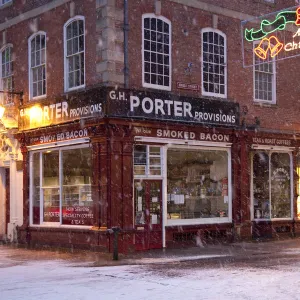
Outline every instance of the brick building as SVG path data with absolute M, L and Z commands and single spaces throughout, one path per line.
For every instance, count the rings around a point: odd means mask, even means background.
M 0 234 L 22 243 L 88 248 L 110 251 L 113 238 L 106 230 L 115 227 L 120 228 L 119 243 L 121 252 L 195 244 L 198 239 L 205 241 L 279 237 L 298 234 L 298 162 L 300 122 L 297 117 L 299 108 L 297 79 L 298 61 L 297 7 L 294 0 L 193 1 L 185 0 L 90 0 L 1 1 L 0 12 L 2 88 L 18 94 L 3 93 L 2 103 L 6 109 L 3 118 L 3 137 L 11 146 L 1 149 L 8 158 L 1 160 Z M 11 115 L 19 120 L 14 126 L 5 125 Z M 252 27 L 250 37 L 244 38 L 244 27 Z M 271 14 L 264 22 L 256 16 Z M 281 54 L 293 56 L 281 61 Z

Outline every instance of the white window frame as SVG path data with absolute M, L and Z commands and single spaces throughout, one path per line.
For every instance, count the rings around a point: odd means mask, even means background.
M 43 211 L 44 203 L 42 189 L 43 191 L 43 178 L 42 174 L 43 169 L 42 162 L 42 154 L 50 150 L 46 148 L 35 150 L 29 152 L 29 172 L 30 176 L 29 187 L 30 210 L 29 214 L 30 226 L 37 227 L 45 226 L 54 227 L 69 227 L 74 228 L 78 227 L 82 228 L 86 228 L 93 227 L 90 225 L 66 225 L 62 224 L 62 196 L 63 178 L 62 174 L 63 170 L 60 166 L 61 161 L 62 157 L 62 151 L 74 149 L 91 148 L 90 144 L 84 143 L 86 144 L 79 144 L 71 146 L 63 147 L 55 147 L 51 148 L 51 151 L 59 151 L 59 183 L 58 188 L 60 191 L 60 221 L 58 222 L 43 222 L 44 217 Z M 33 224 L 33 185 L 34 184 L 33 179 L 33 156 L 35 153 L 39 153 L 39 157 L 40 165 L 39 164 L 40 172 L 39 170 L 40 176 L 40 224 Z
M 265 63 L 272 63 L 272 67 L 273 71 L 272 76 L 272 100 L 258 99 L 257 99 L 255 95 L 256 93 L 255 78 L 256 72 L 258 72 L 265 73 L 261 71 L 256 71 L 256 67 L 264 64 L 264 63 L 258 64 L 256 64 L 255 58 L 256 60 L 256 55 L 253 50 L 253 101 L 257 103 L 269 104 L 273 104 L 273 105 L 277 104 L 276 93 L 276 65 L 275 58 L 272 58 L 272 61 L 268 60 Z M 253 48 L 255 48 L 259 43 L 259 41 L 253 43 Z M 269 74 L 271 73 L 266 73 Z
M 46 97 L 47 95 L 47 37 L 46 32 L 42 31 L 39 31 L 34 34 L 28 39 L 28 58 L 29 66 L 28 64 L 29 78 L 29 99 L 34 100 L 42 99 Z M 36 38 L 38 35 L 46 37 L 45 38 L 45 59 L 44 63 L 40 63 L 40 64 L 33 67 L 31 65 L 32 61 L 31 60 L 31 53 L 32 49 L 31 48 L 31 44 L 32 40 Z M 42 95 L 33 96 L 33 69 L 39 67 L 43 67 L 44 65 L 45 79 L 45 91 Z
M 7 91 L 12 91 L 13 87 L 13 48 L 12 44 L 8 44 L 1 48 L 0 53 L 0 64 L 1 68 L 0 73 L 1 78 L 0 83 L 0 88 L 1 90 L 5 90 L 4 84 L 4 80 L 11 78 L 11 89 L 7 89 Z M 11 73 L 6 76 L 4 76 L 2 68 L 3 63 L 2 56 L 3 52 L 7 50 L 8 49 L 10 49 L 10 56 L 11 60 L 9 62 L 5 62 L 5 64 L 9 63 L 10 65 L 10 67 Z M 6 105 L 13 104 L 13 103 L 12 95 L 11 95 L 3 93 L 1 95 L 2 104 Z M 12 99 L 9 102 L 5 103 L 5 99 L 6 97 Z
M 135 146 L 139 145 L 141 146 L 145 146 L 146 148 L 146 157 L 145 174 L 143 175 L 135 175 L 134 173 L 134 178 L 137 179 L 144 178 L 150 178 L 161 179 L 163 176 L 163 164 L 162 166 L 163 161 L 162 150 L 162 146 L 160 145 L 151 145 L 136 143 L 133 148 L 133 157 L 134 159 L 134 154 Z M 152 175 L 150 174 L 150 158 L 152 158 L 152 157 L 156 158 L 160 158 L 160 167 L 161 171 L 160 175 Z M 160 154 L 158 155 L 150 155 L 150 147 L 156 147 L 160 148 Z M 134 171 L 134 167 L 135 165 L 133 160 L 133 162 L 133 173 Z M 159 166 L 157 165 L 151 165 L 152 166 Z
M 291 220 L 293 219 L 294 213 L 293 199 L 294 197 L 293 189 L 294 185 L 293 172 L 293 164 L 292 151 L 290 150 L 286 150 L 278 148 L 278 149 L 271 147 L 265 146 L 267 147 L 258 147 L 254 149 L 257 151 L 253 151 L 251 154 L 251 182 L 250 186 L 251 196 L 251 207 L 250 211 L 251 215 L 251 220 L 258 221 L 272 221 Z M 258 152 L 259 151 L 264 151 L 268 153 L 269 162 L 269 180 L 271 175 L 271 167 L 270 169 L 271 155 L 273 153 L 284 153 L 289 154 L 290 158 L 290 194 L 291 200 L 290 198 L 291 217 L 287 218 L 255 218 L 254 215 L 254 192 L 253 173 L 254 169 L 253 164 L 253 160 L 254 154 Z M 269 194 L 270 204 L 269 202 L 270 210 L 270 216 L 272 216 L 271 209 L 272 198 L 271 195 L 271 180 L 270 180 L 269 181 Z
M 171 58 L 172 50 L 172 30 L 171 21 L 166 18 L 162 16 L 158 16 L 152 13 L 142 14 L 142 86 L 144 87 L 156 89 L 163 90 L 171 91 L 172 83 L 172 56 Z M 145 58 L 144 39 L 145 39 L 144 34 L 144 20 L 148 18 L 154 18 L 158 20 L 160 20 L 169 25 L 169 54 L 168 52 L 169 58 L 169 85 L 167 86 L 155 84 L 153 84 L 145 82 L 145 65 L 144 67 L 145 62 Z M 151 62 L 150 64 L 150 69 L 151 67 Z M 150 49 L 150 53 L 152 52 Z
M 86 70 L 85 53 L 86 49 L 85 42 L 85 34 L 86 36 L 85 27 L 85 17 L 83 16 L 75 16 L 67 21 L 64 25 L 63 31 L 64 41 L 64 91 L 67 92 L 80 89 L 85 87 L 86 77 Z M 84 44 L 84 49 L 85 50 L 81 51 L 76 52 L 78 53 L 72 54 L 72 56 L 77 55 L 83 52 L 83 56 L 84 66 L 83 70 L 84 74 L 83 84 L 69 88 L 69 71 L 68 73 L 69 66 L 69 60 L 67 56 L 67 28 L 71 23 L 75 21 L 79 21 L 79 20 L 83 21 L 83 30 L 84 34 L 83 36 Z
M 201 68 L 202 84 L 202 95 L 204 96 L 208 96 L 222 98 L 227 98 L 227 47 L 227 39 L 226 34 L 221 31 L 217 29 L 211 28 L 203 28 L 201 31 L 201 58 L 202 64 Z M 204 43 L 203 37 L 204 33 L 210 33 L 208 32 L 216 33 L 224 38 L 224 94 L 220 93 L 207 92 L 204 88 L 204 61 L 203 57 L 204 49 L 203 45 Z M 221 66 L 221 62 L 217 65 Z
M 213 147 L 213 143 L 210 147 L 194 146 L 189 147 L 182 145 L 183 146 L 177 145 L 171 145 L 165 146 L 167 152 L 168 149 L 182 149 L 183 152 L 185 148 L 191 150 L 197 150 L 202 151 L 200 150 L 210 151 L 208 150 L 217 151 L 226 151 L 228 155 L 228 187 L 228 217 L 224 217 L 208 218 L 181 219 L 165 219 L 164 223 L 166 227 L 171 226 L 190 225 L 209 224 L 213 224 L 232 223 L 232 177 L 231 154 L 231 147 Z M 166 187 L 164 193 L 164 203 L 163 207 L 165 212 L 164 214 L 165 218 L 167 215 L 167 185 Z M 164 180 L 166 186 L 167 184 L 167 170 L 165 171 Z M 167 168 L 167 153 L 164 158 L 165 159 L 164 164 Z

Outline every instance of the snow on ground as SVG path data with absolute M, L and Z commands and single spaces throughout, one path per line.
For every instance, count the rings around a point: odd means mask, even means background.
M 216 299 L 258 299 L 271 300 L 280 299 L 300 299 L 297 291 L 300 281 L 300 265 L 274 267 L 269 269 L 265 268 L 231 268 L 194 269 L 172 269 L 172 275 L 168 272 L 158 272 L 149 265 L 132 265 L 108 267 L 79 267 L 62 260 L 44 261 L 37 261 L 23 262 L 19 265 L 2 265 L 0 269 L 0 300 L 86 300 L 131 300 L 156 299 L 165 300 Z M 167 264 L 160 268 L 168 268 Z

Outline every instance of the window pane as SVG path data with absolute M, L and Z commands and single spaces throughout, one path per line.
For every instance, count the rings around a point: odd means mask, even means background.
M 226 91 L 224 81 L 221 87 L 221 75 L 224 76 L 226 75 L 225 64 L 225 57 L 222 50 L 224 43 L 224 38 L 219 34 L 215 32 L 204 32 L 202 36 L 203 38 L 202 45 L 203 65 L 202 72 L 202 76 L 204 84 L 204 92 L 208 92 L 219 95 L 224 95 Z
M 63 189 L 62 202 L 63 212 L 62 223 L 70 225 L 93 225 L 93 207 L 91 187 L 92 166 L 91 161 L 91 148 L 83 148 L 81 149 L 63 150 L 62 153 L 63 179 Z
M 75 20 L 68 26 L 67 31 L 67 66 L 69 74 L 68 75 L 68 88 L 78 87 L 84 84 L 84 25 L 84 20 Z M 68 29 L 70 25 L 72 29 Z
M 272 218 L 291 218 L 291 192 L 290 169 L 290 155 L 287 153 L 272 153 L 271 158 L 271 194 L 272 214 Z
M 144 145 L 136 145 L 134 148 L 134 165 L 146 165 L 146 146 Z
M 32 218 L 33 224 L 40 224 L 40 153 L 35 153 L 33 154 L 32 165 L 33 169 L 32 172 L 33 176 L 32 181 L 32 189 L 33 187 L 32 194 L 32 202 L 33 200 L 32 207 Z
M 169 149 L 167 155 L 167 181 L 167 211 L 169 219 L 183 219 L 206 218 L 217 218 L 228 217 L 228 204 L 229 200 L 228 185 L 228 155 L 226 151 L 212 150 L 185 150 Z
M 152 18 L 148 21 L 144 20 L 144 61 L 151 63 L 144 70 L 145 72 L 149 72 L 149 66 L 151 74 L 143 74 L 144 82 L 149 83 L 160 86 L 169 86 L 169 77 L 165 78 L 163 75 L 170 75 L 168 70 L 166 74 L 164 74 L 164 68 L 165 66 L 167 71 L 169 67 L 169 55 L 162 55 L 170 53 L 169 36 L 169 25 L 164 22 L 158 18 Z
M 270 206 L 269 183 L 269 155 L 264 152 L 256 152 L 253 157 L 253 184 L 254 218 L 257 219 L 270 219 Z
M 46 152 L 42 154 L 43 162 L 43 174 L 42 178 L 43 186 L 43 200 L 44 198 L 43 209 L 44 213 L 43 218 L 44 222 L 60 222 L 59 214 L 60 216 L 60 207 L 59 184 L 59 151 L 49 151 L 51 152 Z

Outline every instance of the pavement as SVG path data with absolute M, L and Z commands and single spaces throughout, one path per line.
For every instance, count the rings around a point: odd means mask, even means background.
M 113 260 L 113 254 L 79 250 L 57 249 L 29 249 L 12 244 L 4 244 L 0 245 L 0 268 L 5 266 L 22 264 L 31 261 L 63 260 L 81 266 L 93 266 L 97 267 L 104 266 L 135 265 L 157 265 L 158 267 L 165 264 L 173 264 L 175 268 L 177 263 L 183 263 L 190 267 L 202 265 L 208 267 L 221 264 L 223 266 L 236 265 L 240 266 L 244 264 L 256 266 L 269 266 L 281 264 L 287 264 L 296 259 L 300 258 L 300 238 L 288 238 L 288 239 L 277 241 L 266 241 L 242 242 L 226 244 L 210 244 L 199 247 L 195 247 L 175 249 L 161 249 L 132 253 L 127 255 L 119 254 L 119 260 Z

